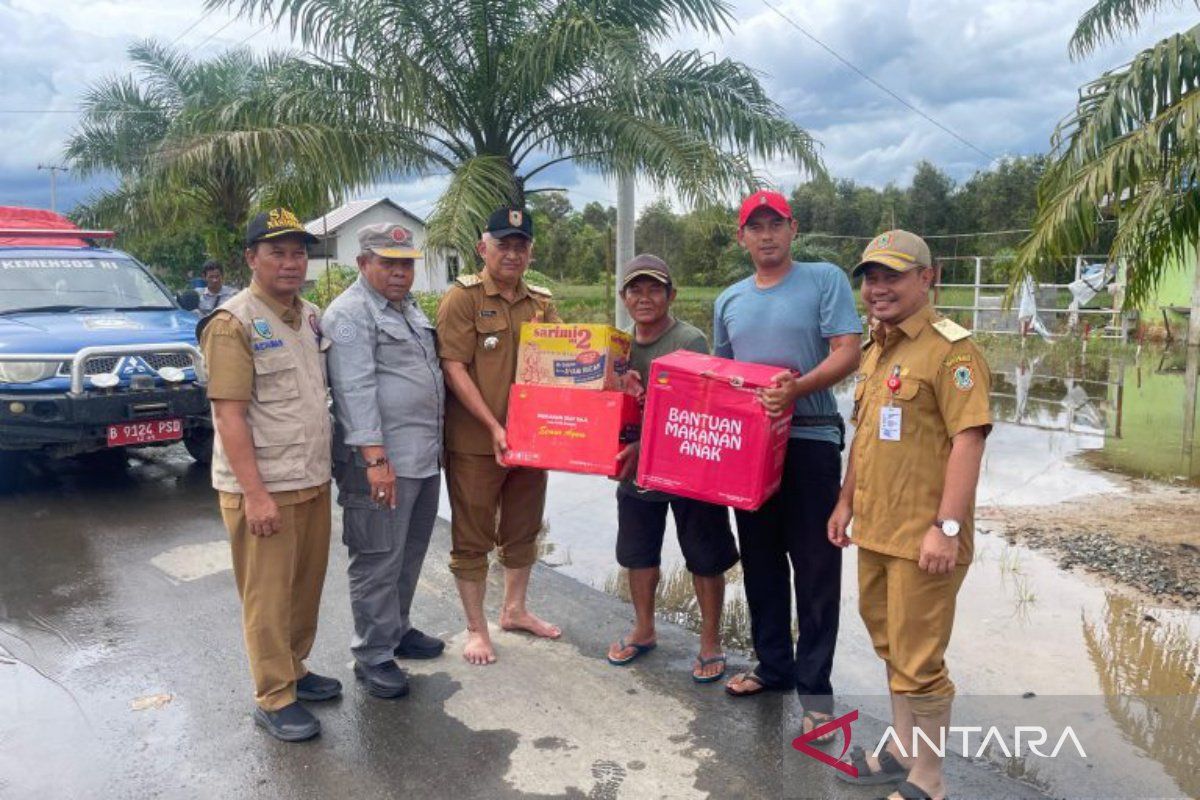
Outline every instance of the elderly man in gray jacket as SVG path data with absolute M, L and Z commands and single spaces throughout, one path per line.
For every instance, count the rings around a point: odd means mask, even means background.
M 437 513 L 443 434 L 444 383 L 435 346 L 434 327 L 411 295 L 415 262 L 422 255 L 413 247 L 412 233 L 399 225 L 379 224 L 359 229 L 358 280 L 330 304 L 322 319 L 323 332 L 331 339 L 328 362 L 335 417 L 334 474 L 339 490 L 338 502 L 343 508 L 343 541 L 350 553 L 349 580 L 355 632 L 351 647 L 355 660 L 355 673 L 372 696 L 392 698 L 408 694 L 408 679 L 394 658 L 432 658 L 441 654 L 445 643 L 412 627 L 409 612 Z

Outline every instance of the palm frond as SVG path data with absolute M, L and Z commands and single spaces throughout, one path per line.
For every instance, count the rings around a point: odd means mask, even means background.
M 439 199 L 427 223 L 427 241 L 429 246 L 450 249 L 458 253 L 465 263 L 472 263 L 474 247 L 487 216 L 496 208 L 512 202 L 516 188 L 511 167 L 505 158 L 494 156 L 479 156 L 463 162 L 453 173 L 448 187 Z
M 1180 0 L 1099 0 L 1080 17 L 1069 45 L 1071 56 L 1076 59 L 1088 56 L 1105 43 L 1119 39 L 1123 35 L 1137 31 L 1145 16 L 1166 5 L 1180 6 Z M 1192 1 L 1200 9 L 1200 2 Z

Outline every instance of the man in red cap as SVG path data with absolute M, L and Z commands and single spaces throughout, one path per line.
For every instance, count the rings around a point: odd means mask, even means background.
M 840 611 L 841 552 L 826 537 L 826 524 L 839 496 L 844 427 L 831 388 L 858 368 L 862 328 L 848 278 L 841 268 L 826 262 L 794 263 L 790 247 L 798 229 L 786 199 L 778 192 L 760 191 L 745 199 L 740 210 L 738 239 L 753 261 L 755 274 L 728 288 L 717 300 L 714 311 L 714 354 L 724 357 L 780 367 L 773 388 L 762 391 L 761 399 L 769 414 L 792 412 L 793 419 L 780 490 L 756 512 L 736 511 L 736 517 L 753 643 L 759 664 L 751 671 L 736 675 L 725 688 L 733 697 L 747 697 L 771 690 L 797 690 L 804 709 L 804 733 L 818 726 L 833 715 L 833 692 L 830 679 Z M 793 644 L 791 598 L 794 590 L 799 639 Z

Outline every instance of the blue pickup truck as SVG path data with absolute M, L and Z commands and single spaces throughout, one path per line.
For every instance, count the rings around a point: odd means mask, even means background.
M 40 210 L 0 207 L 0 484 L 12 480 L 20 454 L 37 453 L 54 458 L 125 447 L 163 445 L 182 440 L 192 457 L 204 463 L 210 459 L 213 434 L 206 395 L 203 363 L 196 341 L 198 295 L 192 290 L 175 297 L 145 266 L 123 252 L 98 246 L 112 232 L 80 230 L 63 217 Z

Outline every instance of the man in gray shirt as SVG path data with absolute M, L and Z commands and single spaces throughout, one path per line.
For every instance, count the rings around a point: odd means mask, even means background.
M 223 266 L 218 260 L 208 260 L 201 269 L 201 275 L 205 283 L 205 287 L 199 294 L 199 305 L 196 311 L 202 316 L 206 316 L 238 293 L 238 289 L 223 284 Z
M 322 332 L 331 339 L 328 362 L 335 417 L 334 474 L 339 489 L 338 502 L 343 508 L 343 541 L 350 551 L 349 580 L 355 632 L 351 648 L 355 658 L 355 673 L 371 695 L 397 698 L 408 693 L 407 677 L 394 658 L 432 658 L 441 654 L 445 643 L 410 626 L 409 612 L 437 512 L 443 435 L 444 384 L 435 345 L 434 327 L 410 295 L 416 259 L 422 256 L 413 246 L 411 232 L 398 225 L 377 223 L 359 230 L 358 280 L 330 304 L 322 319 Z

